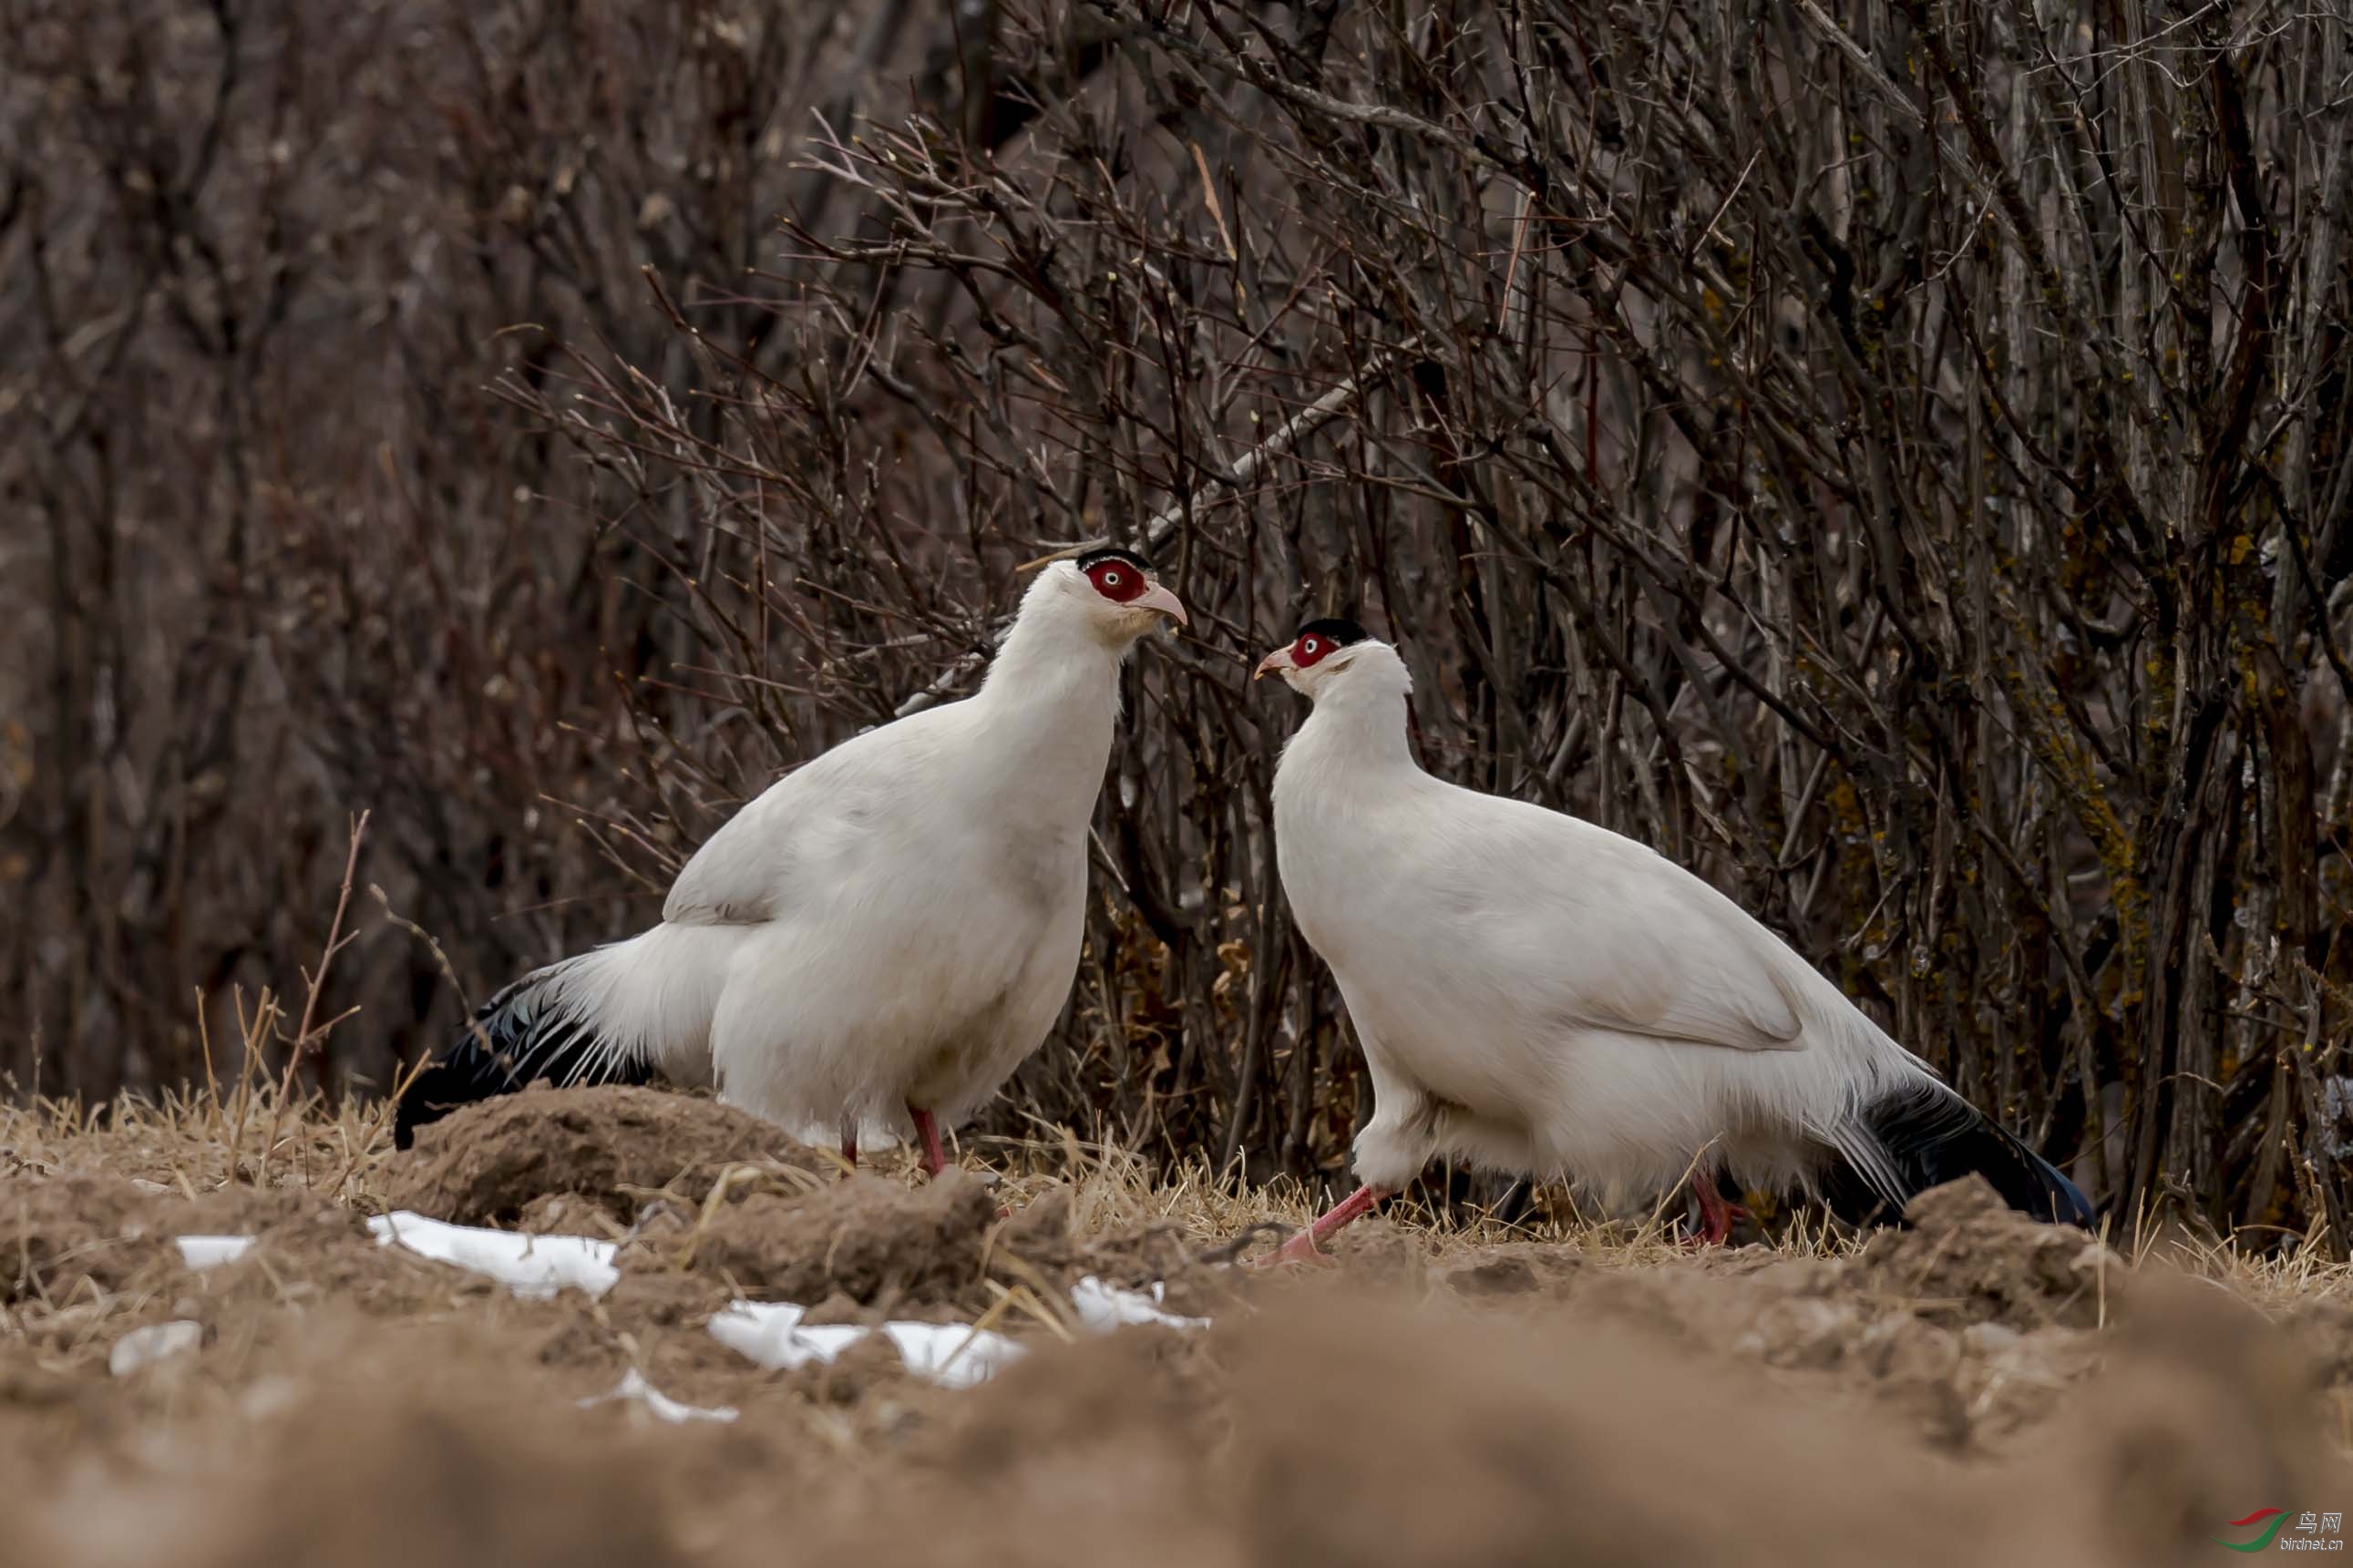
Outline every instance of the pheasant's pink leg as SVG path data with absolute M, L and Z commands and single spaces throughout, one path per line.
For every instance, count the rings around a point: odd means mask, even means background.
M 1746 1210 L 1724 1199 L 1712 1173 L 1703 1173 L 1694 1178 L 1694 1189 L 1702 1213 L 1703 1229 L 1699 1239 L 1709 1245 L 1722 1245 L 1728 1237 L 1734 1217 L 1747 1217 Z
M 907 1108 L 919 1133 L 923 1147 L 923 1163 L 928 1174 L 936 1178 L 944 1169 L 946 1164 L 941 1141 L 932 1111 L 911 1105 Z
M 1321 1257 L 1322 1243 L 1345 1226 L 1367 1213 L 1391 1194 L 1391 1191 L 1366 1185 L 1360 1187 L 1305 1229 L 1297 1234 L 1266 1261 L 1272 1262 L 1298 1261 Z
M 852 1169 L 844 1171 L 841 1180 L 848 1181 L 854 1173 L 858 1156 L 858 1145 L 855 1129 L 843 1131 L 841 1139 L 841 1154 L 846 1163 Z

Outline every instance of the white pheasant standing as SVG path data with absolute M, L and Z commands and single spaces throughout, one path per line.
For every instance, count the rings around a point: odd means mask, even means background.
M 451 1108 L 548 1078 L 558 1083 L 716 1082 L 724 1099 L 805 1135 L 838 1134 L 853 1163 L 860 1127 L 913 1128 L 932 1173 L 944 1164 L 939 1131 L 983 1105 L 1046 1037 L 1072 984 L 1082 946 L 1089 825 L 1113 739 L 1122 659 L 1150 628 L 1187 612 L 1136 554 L 1109 548 L 1047 566 L 1029 588 L 977 694 L 865 731 L 784 778 L 739 811 L 691 858 L 670 890 L 660 923 L 635 937 L 538 970 L 497 994 L 402 1099 L 396 1141 Z
M 1735 1212 L 1717 1186 L 1725 1172 L 1752 1189 L 1825 1193 L 1897 1209 L 1925 1188 L 1979 1170 L 2012 1205 L 2044 1218 L 2090 1225 L 2092 1208 L 2073 1184 L 1951 1090 L 1788 947 L 1709 884 L 1637 842 L 1562 813 L 1451 785 L 1422 771 L 1408 745 L 1409 671 L 1395 649 L 1344 618 L 1314 621 L 1259 665 L 1314 700 L 1314 710 L 1282 754 L 1272 792 L 1279 868 L 1293 917 L 1335 975 L 1368 1063 L 1376 1110 L 1354 1145 L 1359 1190 L 1285 1246 L 1282 1257 L 1302 1258 L 1444 1153 L 1484 1168 L 1654 1194 L 1693 1176 L 1707 1240 L 1722 1241 Z

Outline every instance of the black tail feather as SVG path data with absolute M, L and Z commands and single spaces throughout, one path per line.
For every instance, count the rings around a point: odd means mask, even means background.
M 1887 1154 L 1904 1202 L 1933 1187 L 1975 1173 L 1983 1176 L 2009 1205 L 2039 1220 L 2094 1228 L 2097 1215 L 2084 1194 L 2062 1172 L 1941 1084 L 1907 1086 L 1863 1109 L 1862 1121 Z M 1832 1208 L 1844 1217 L 1862 1221 L 1894 1219 L 1887 1195 L 1851 1164 L 1841 1163 L 1824 1193 Z
M 563 965 L 539 970 L 505 987 L 477 1010 L 460 1035 L 408 1085 L 396 1108 L 395 1139 L 396 1148 L 411 1147 L 416 1130 L 462 1106 L 515 1091 L 543 1077 L 561 1084 L 644 1084 L 659 1076 L 649 1068 L 607 1049 L 587 1019 L 556 1005 L 550 985 Z

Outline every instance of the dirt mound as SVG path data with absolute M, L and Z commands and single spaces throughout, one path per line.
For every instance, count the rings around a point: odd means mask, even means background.
M 390 1205 L 461 1224 L 512 1224 L 545 1196 L 571 1194 L 615 1206 L 626 1222 L 665 1189 L 698 1204 L 727 1166 L 751 1163 L 832 1176 L 839 1167 L 760 1118 L 707 1099 L 638 1087 L 609 1086 L 583 1089 L 533 1089 L 469 1106 L 417 1131 L 416 1146 L 388 1162 L 384 1191 Z
M 169 1233 L 160 1228 L 159 1217 L 177 1201 L 114 1177 L 77 1174 L 47 1178 L 18 1176 L 0 1184 L 0 1305 L 29 1300 L 63 1303 L 92 1286 L 106 1290 L 121 1289 L 137 1274 L 160 1261 L 169 1246 Z
M 648 1090 L 525 1094 L 436 1126 L 417 1153 L 369 1159 L 345 1205 L 296 1187 L 185 1192 L 198 1163 L 171 1165 L 179 1189 L 79 1173 L 0 1179 L 0 1490 L 1 1536 L 57 1568 L 220 1568 L 243 1561 L 720 1563 L 757 1552 L 786 1563 L 916 1556 L 933 1564 L 1238 1564 L 2076 1563 L 2118 1567 L 2211 1561 L 2228 1521 L 2268 1507 L 2332 1509 L 2353 1486 L 2341 1447 L 2353 1378 L 2353 1276 L 2282 1296 L 2284 1331 L 2230 1300 L 2261 1273 L 2188 1280 L 2015 1215 L 1974 1183 L 1925 1195 L 1910 1225 L 1852 1253 L 1630 1247 L 1577 1233 L 1471 1249 L 1377 1218 L 1345 1235 L 1329 1270 L 1218 1268 L 1217 1218 L 1038 1177 L 839 1180 L 832 1162 L 710 1103 Z M 942 1388 L 908 1371 L 887 1337 L 869 1336 L 831 1363 L 764 1372 L 707 1331 L 737 1294 L 797 1301 L 811 1326 L 987 1320 L 1029 1352 L 981 1388 Z M 363 1221 L 391 1182 L 396 1202 L 467 1219 L 619 1238 L 620 1281 L 603 1298 L 521 1299 L 492 1280 L 377 1244 Z M 1077 1333 L 1055 1300 L 1084 1273 L 1127 1285 L 1167 1279 L 1167 1305 L 1212 1325 Z M 196 1324 L 194 1348 L 120 1376 L 108 1360 L 125 1334 L 171 1321 Z M 199 1272 L 170 1242 L 191 1231 L 255 1236 L 245 1257 Z M 667 1426 L 625 1387 L 739 1417 Z
M 305 1472 L 308 1458 L 333 1440 L 348 1459 L 317 1485 L 262 1489 L 226 1521 L 210 1551 L 194 1554 L 199 1566 L 332 1560 L 349 1568 L 412 1568 L 416 1563 L 545 1564 L 549 1568 L 657 1568 L 681 1561 L 664 1531 L 654 1490 L 624 1458 L 569 1435 L 558 1437 L 545 1422 L 396 1404 L 363 1414 L 312 1409 L 290 1425 L 280 1439 L 280 1476 Z M 433 1498 L 434 1507 L 418 1509 L 417 1497 Z
M 950 1411 L 940 1426 L 913 1438 L 906 1466 L 882 1469 L 826 1510 L 809 1541 L 812 1562 L 854 1560 L 871 1548 L 876 1499 L 892 1498 L 894 1521 L 921 1549 L 903 1554 L 943 1568 L 1021 1563 L 1028 1568 L 1225 1568 L 1243 1563 L 1228 1479 L 1208 1458 L 1224 1426 L 1214 1386 L 1187 1373 L 1184 1346 L 1164 1332 L 1139 1331 L 1048 1350 L 1018 1364 Z
M 2055 1326 L 2023 1330 L 1993 1321 L 1969 1321 L 1966 1304 L 1890 1290 L 1864 1260 L 1787 1256 L 1764 1248 L 1687 1253 L 1663 1267 L 1628 1267 L 1572 1248 L 1517 1243 L 1463 1255 L 1431 1271 L 1443 1291 L 1478 1309 L 1550 1325 L 1570 1313 L 1578 1321 L 1633 1330 L 1681 1345 L 1688 1354 L 1735 1358 L 1862 1394 L 1887 1407 L 1935 1447 L 1953 1451 L 1990 1452 L 2014 1433 L 2046 1421 L 2091 1368 L 2100 1342 L 2092 1331 Z
M 1951 1328 L 1989 1321 L 2023 1330 L 2054 1324 L 2082 1328 L 2098 1324 L 2110 1282 L 2124 1278 L 2124 1260 L 2082 1230 L 2037 1222 L 2009 1207 L 1983 1178 L 1975 1174 L 1918 1194 L 1905 1209 L 1906 1228 L 1881 1230 L 1863 1247 L 1857 1267 L 1871 1288 L 1908 1300 L 1922 1317 Z
M 1052 1279 L 1082 1271 L 1090 1248 L 1074 1233 L 1072 1194 L 1067 1185 L 1049 1186 L 1012 1211 L 997 1232 L 995 1245 L 1021 1258 L 1024 1261 Z
M 331 1563 L 336 1568 L 410 1568 L 419 1563 L 563 1568 L 659 1568 L 683 1562 L 644 1458 L 595 1426 L 474 1398 L 408 1393 L 398 1382 L 336 1383 L 304 1395 L 275 1392 L 232 1430 L 233 1454 L 210 1453 L 157 1434 L 125 1456 L 90 1460 L 63 1479 L 46 1542 L 36 1529 L 26 1559 L 91 1568 L 143 1568 L 159 1563 L 213 1568 L 267 1563 Z
M 489 1300 L 485 1312 L 404 1326 L 322 1313 L 230 1383 L 181 1382 L 169 1398 L 103 1381 L 91 1395 L 144 1416 L 82 1426 L 71 1463 L 59 1449 L 56 1413 L 0 1406 L 0 1455 L 12 1462 L 12 1539 L 58 1568 L 220 1567 L 248 1562 L 658 1564 L 739 1561 L 748 1542 L 780 1563 L 917 1558 L 943 1568 L 1007 1563 L 1202 1568 L 1338 1562 L 1373 1568 L 1604 1562 L 1784 1565 L 2072 1563 L 2114 1568 L 2211 1562 L 2225 1521 L 2265 1506 L 2330 1507 L 2353 1477 L 2319 1426 L 2309 1360 L 2278 1331 L 2204 1284 L 2149 1285 L 2062 1415 L 2031 1438 L 1963 1466 L 1941 1457 L 1901 1414 L 1807 1373 L 1763 1369 L 1585 1299 L 1599 1265 L 1541 1314 L 1518 1310 L 1539 1297 L 1485 1259 L 1473 1266 L 1508 1287 L 1405 1300 L 1345 1274 L 1258 1291 L 1257 1308 L 1196 1334 L 1145 1328 L 1063 1346 L 1044 1337 L 992 1384 L 961 1393 L 909 1386 L 877 1342 L 831 1368 L 765 1377 L 719 1354 L 699 1332 L 607 1345 L 588 1309 Z M 744 1407 L 736 1426 L 659 1426 L 623 1405 L 573 1411 L 634 1363 L 677 1397 Z M 208 1345 L 197 1365 L 227 1373 L 234 1359 Z
M 2314 1392 L 2315 1356 L 2249 1308 L 2207 1282 L 2150 1271 L 2136 1279 L 2129 1312 L 2111 1340 L 2106 1373 L 2087 1387 L 2078 1425 L 2057 1435 L 2052 1461 L 2085 1474 L 2118 1560 L 2142 1563 L 2212 1563 L 2216 1539 L 2243 1541 L 2250 1531 L 2227 1532 L 2223 1525 L 2263 1507 L 2333 1509 L 2353 1493 L 2353 1468 L 2325 1430 Z
M 839 1294 L 860 1304 L 892 1309 L 917 1304 L 947 1305 L 965 1300 L 979 1284 L 988 1232 L 996 1221 L 997 1203 L 987 1186 L 954 1169 L 914 1190 L 863 1175 L 800 1195 L 756 1192 L 720 1206 L 691 1231 L 679 1255 L 698 1272 L 721 1276 L 754 1296 L 810 1305 Z M 661 1241 L 650 1237 L 659 1262 Z
M 1543 1331 L 1467 1311 L 1373 1301 L 1347 1281 L 1272 1296 L 1261 1316 L 1195 1339 L 1147 1332 L 1036 1352 L 913 1443 L 904 1469 L 880 1468 L 803 1524 L 815 1558 L 853 1551 L 882 1496 L 894 1500 L 892 1515 L 946 1563 L 1449 1565 L 1643 1562 L 1691 1564 L 1971 1564 L 2000 1561 L 2104 1563 L 2090 1510 L 2057 1482 L 2010 1470 L 1957 1471 L 1920 1449 L 1893 1419 L 1793 1398 L 1758 1372 L 1703 1361 L 1632 1327 Z
M 1521 1245 L 1482 1248 L 1465 1254 L 1435 1273 L 1436 1280 L 1456 1294 L 1474 1300 L 1532 1296 L 1539 1291 L 1552 1297 L 1565 1297 L 1588 1261 L 1583 1254 L 1558 1247 Z
M 583 1236 L 611 1239 L 624 1236 L 629 1228 L 621 1224 L 610 1204 L 574 1193 L 555 1193 L 541 1194 L 524 1206 L 517 1217 L 513 1228 L 529 1234 Z
M 1722 1305 L 1741 1314 L 1718 1342 L 1767 1366 L 1859 1388 L 1905 1416 L 1932 1446 L 1954 1451 L 1997 1452 L 2008 1437 L 2051 1418 L 2098 1360 L 2098 1338 L 2090 1331 L 2060 1327 L 2023 1330 L 1983 1321 L 1956 1330 L 1900 1304 L 1878 1300 L 1831 1270 L 1821 1287 L 1778 1292 L 1771 1279 L 1735 1287 Z
M 1332 1299 L 1312 1314 L 1270 1315 L 1242 1336 L 1237 1360 L 1235 1465 L 1251 1562 L 1417 1565 L 1639 1561 L 1694 1564 L 1857 1564 L 2088 1560 L 2053 1542 L 2070 1529 L 2064 1519 L 1986 1510 L 1986 1488 L 1934 1464 L 1893 1422 L 1867 1409 L 1838 1421 L 1749 1370 L 1697 1361 L 1630 1327 L 1581 1328 L 1574 1338 L 1493 1326 L 1461 1315 L 1417 1317 Z M 1335 1433 L 1389 1433 L 1385 1443 L 1333 1442 Z
M 2345 1491 L 2344 1466 L 2316 1433 L 2306 1364 L 2279 1336 L 2201 1287 L 2181 1286 L 2123 1332 L 2114 1361 L 2045 1442 L 1958 1468 L 1922 1445 L 1895 1411 L 1821 1397 L 1819 1388 L 1711 1356 L 1630 1321 L 1516 1322 L 1438 1297 L 1419 1310 L 1374 1300 L 1346 1278 L 1268 1296 L 1261 1313 L 1198 1338 L 1145 1333 L 1037 1352 L 913 1442 L 904 1472 L 878 1468 L 808 1523 L 815 1555 L 851 1550 L 880 1497 L 947 1562 L 1446 1565 L 1619 1562 L 1814 1565 L 2015 1562 L 2143 1565 L 2211 1561 L 2213 1533 L 2268 1499 L 2328 1500 Z
M 1003 1221 L 987 1249 L 992 1268 L 1030 1282 L 1042 1279 L 1054 1290 L 1068 1291 L 1081 1278 L 1092 1277 L 1113 1286 L 1144 1289 L 1163 1286 L 1169 1311 L 1208 1316 L 1229 1302 L 1248 1284 L 1248 1272 L 1226 1267 L 1230 1248 L 1225 1244 L 1205 1247 L 1175 1223 L 1156 1222 L 1117 1231 L 1082 1235 L 1075 1228 L 1071 1189 L 1057 1184 L 1038 1192 Z
M 266 1237 L 308 1230 L 315 1227 L 353 1229 L 356 1224 L 348 1211 L 316 1193 L 299 1186 L 259 1187 L 233 1185 L 169 1201 L 160 1215 L 176 1235 L 234 1235 Z

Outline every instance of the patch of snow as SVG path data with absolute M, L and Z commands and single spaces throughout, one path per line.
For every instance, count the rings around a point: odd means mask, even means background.
M 603 1297 L 620 1278 L 613 1263 L 617 1244 L 585 1237 L 530 1235 L 453 1225 L 405 1211 L 372 1218 L 368 1226 L 383 1246 L 397 1245 L 414 1253 L 500 1280 L 520 1298 L 544 1300 L 565 1288 L 577 1289 L 595 1300 Z
M 769 1370 L 793 1370 L 813 1363 L 830 1363 L 868 1333 L 864 1328 L 852 1325 L 802 1326 L 807 1309 L 791 1303 L 762 1303 L 738 1300 L 710 1320 L 706 1329 L 718 1342 Z
M 203 1270 L 235 1261 L 242 1257 L 253 1247 L 255 1238 L 243 1236 L 195 1235 L 176 1237 L 175 1242 L 185 1267 L 196 1270 Z
M 586 1237 L 522 1234 L 453 1225 L 403 1211 L 369 1220 L 379 1242 L 498 1279 L 525 1299 L 545 1299 L 568 1287 L 600 1299 L 618 1281 L 616 1244 Z M 707 1330 L 716 1341 L 769 1370 L 791 1370 L 815 1363 L 830 1363 L 873 1331 L 856 1325 L 807 1325 L 804 1306 L 737 1300 L 708 1321 Z M 911 1373 L 946 1387 L 966 1388 L 986 1381 L 1027 1352 L 1021 1344 L 1001 1334 L 965 1325 L 892 1321 L 881 1327 Z M 1165 1311 L 1165 1285 L 1155 1281 L 1148 1292 L 1108 1285 L 1092 1275 L 1079 1280 L 1071 1296 L 1082 1328 L 1102 1334 L 1127 1325 L 1154 1324 L 1183 1330 L 1207 1328 L 1209 1320 Z M 733 1420 L 734 1410 L 707 1411 L 670 1401 L 632 1370 L 611 1394 L 582 1402 L 584 1406 L 617 1399 L 638 1402 L 665 1421 Z M 253 1244 L 248 1237 L 185 1237 L 177 1240 L 189 1268 L 207 1268 L 239 1257 Z
M 947 1388 L 967 1388 L 986 1381 L 1027 1352 L 1022 1345 L 998 1333 L 965 1325 L 945 1325 L 891 1321 L 881 1330 L 892 1341 L 910 1373 Z
M 830 1363 L 871 1331 L 858 1325 L 803 1325 L 807 1309 L 794 1304 L 737 1300 L 710 1321 L 707 1331 L 720 1342 L 770 1370 L 791 1370 L 815 1363 Z M 965 1388 L 985 1381 L 1023 1353 L 1023 1347 L 1004 1336 L 962 1324 L 945 1325 L 892 1321 L 881 1327 L 911 1373 L 947 1387 Z
M 710 1320 L 707 1330 L 717 1341 L 758 1364 L 772 1370 L 791 1370 L 815 1363 L 829 1363 L 871 1331 L 854 1325 L 805 1325 L 807 1309 L 796 1304 L 737 1300 Z M 969 1325 L 890 1321 L 879 1331 L 892 1342 L 910 1373 L 948 1388 L 966 1388 L 986 1381 L 1027 1352 L 1023 1345 L 1001 1334 Z M 1149 1323 L 1187 1330 L 1208 1327 L 1208 1319 L 1180 1316 L 1162 1310 L 1166 1285 L 1155 1282 L 1149 1293 L 1108 1285 L 1089 1276 L 1074 1286 L 1071 1298 L 1083 1329 L 1103 1334 L 1123 1326 Z
M 110 1348 L 109 1372 L 117 1378 L 128 1376 L 163 1361 L 194 1352 L 201 1346 L 204 1331 L 201 1322 L 181 1320 L 133 1329 L 123 1335 Z
M 1155 1280 L 1148 1293 L 1108 1285 L 1091 1275 L 1077 1281 L 1070 1295 L 1082 1326 L 1092 1332 L 1103 1333 L 1126 1325 L 1156 1324 L 1184 1330 L 1202 1329 L 1210 1325 L 1208 1318 L 1176 1315 L 1162 1310 L 1166 1283 Z
M 627 1371 L 615 1389 L 607 1394 L 580 1399 L 577 1403 L 580 1408 L 589 1408 L 617 1400 L 640 1405 L 657 1418 L 675 1425 L 694 1421 L 733 1422 L 739 1414 L 733 1406 L 709 1408 L 690 1405 L 666 1396 L 651 1385 L 635 1367 Z

